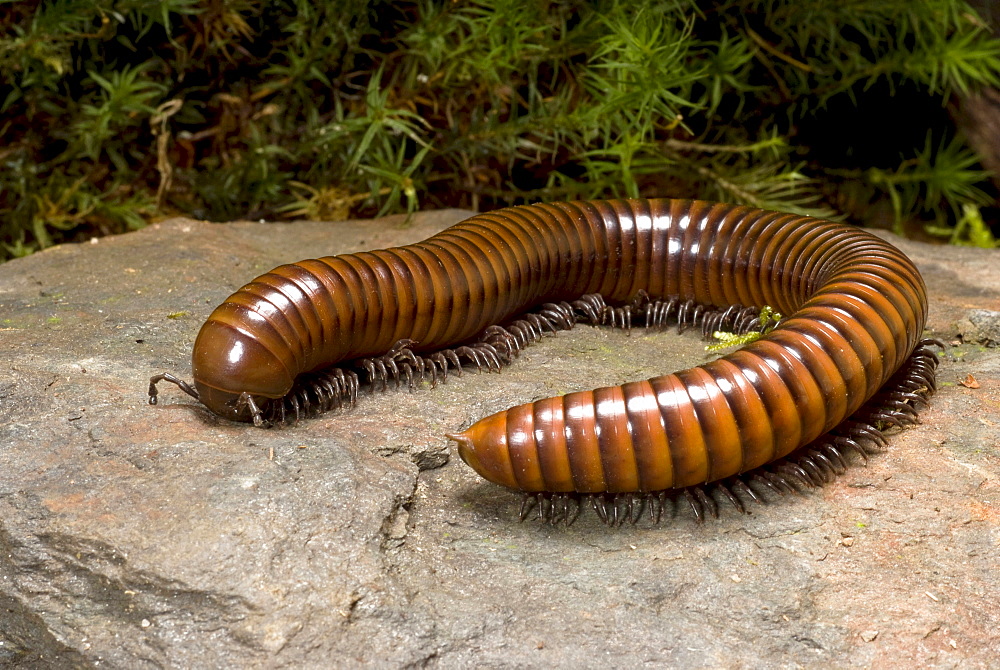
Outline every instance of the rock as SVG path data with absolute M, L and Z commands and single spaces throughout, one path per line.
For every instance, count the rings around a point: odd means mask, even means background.
M 940 390 L 919 427 L 892 437 L 890 449 L 821 490 L 779 500 L 743 518 L 731 510 L 699 527 L 683 509 L 669 522 L 607 529 L 588 513 L 570 528 L 516 520 L 521 498 L 477 478 L 453 453 L 443 434 L 518 401 L 657 374 L 704 361 L 703 343 L 694 337 L 582 328 L 544 338 L 500 374 L 466 374 L 436 388 L 363 397 L 355 409 L 268 431 L 219 420 L 171 386 L 162 386 L 159 406 L 145 404 L 148 377 L 166 370 L 190 379 L 190 349 L 198 328 L 214 306 L 247 280 L 285 261 L 414 242 L 465 216 L 447 210 L 374 222 L 216 225 L 179 219 L 91 244 L 61 246 L 0 266 L 0 518 L 0 664 L 74 668 L 354 666 L 521 667 L 776 667 L 850 664 L 918 667 L 990 667 L 1000 647 L 1000 587 L 996 581 L 1000 512 L 1000 360 L 996 350 L 967 344 L 948 349 L 940 373 Z M 995 252 L 924 245 L 893 238 L 920 265 L 930 289 L 930 335 L 952 341 L 969 310 L 1000 311 L 1000 289 Z M 972 373 L 981 387 L 972 390 L 953 383 Z
M 968 311 L 965 319 L 959 322 L 957 328 L 959 337 L 965 342 L 977 343 L 990 347 L 1000 346 L 1000 311 L 981 309 L 974 309 Z

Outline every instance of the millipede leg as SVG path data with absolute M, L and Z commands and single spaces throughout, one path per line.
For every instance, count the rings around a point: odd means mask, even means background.
M 622 502 L 621 494 L 616 493 L 610 496 L 610 501 L 608 507 L 608 525 L 616 527 L 621 525 L 623 518 L 623 514 L 620 506 Z
M 833 477 L 842 475 L 847 469 L 847 464 L 838 450 L 832 448 L 830 449 L 816 449 L 813 453 L 813 457 L 822 462 L 827 469 L 832 473 L 831 482 Z M 834 458 L 830 458 L 831 454 Z M 835 464 L 834 460 L 838 461 Z
M 668 496 L 666 491 L 661 491 L 656 495 L 657 505 L 657 510 L 655 522 L 659 524 L 661 520 L 663 512 L 664 512 Z M 671 515 L 676 516 L 676 506 L 673 498 L 670 498 L 671 508 Z
M 169 373 L 161 373 L 150 378 L 148 393 L 148 403 L 156 406 L 158 391 L 156 384 L 163 380 L 177 385 L 181 390 L 197 400 L 199 399 L 199 395 L 196 389 L 184 381 Z
M 589 500 L 591 506 L 602 522 L 606 524 L 608 523 L 608 518 L 606 506 L 603 499 L 603 496 L 599 494 L 595 495 L 589 493 L 586 498 Z
M 545 521 L 550 520 L 552 513 L 552 501 L 550 496 L 543 493 L 537 494 L 538 506 L 537 505 L 538 513 L 537 519 Z
M 260 408 L 258 407 L 253 398 L 249 393 L 243 392 L 238 398 L 236 402 L 236 408 L 239 413 L 245 408 L 248 408 L 252 416 L 253 422 L 256 427 L 262 427 L 267 424 L 263 419 L 263 414 Z
M 567 501 L 572 501 L 572 513 L 567 513 L 565 520 L 566 526 L 569 526 L 573 524 L 579 516 L 581 509 L 581 502 L 579 496 L 567 496 Z
M 702 524 L 704 520 L 704 511 L 699 500 L 693 495 L 689 487 L 683 490 L 683 494 L 696 518 L 697 524 Z
M 745 494 L 758 504 L 766 504 L 766 500 L 759 497 L 755 491 L 739 476 L 733 483 L 734 494 L 737 489 Z M 751 512 L 747 511 L 745 513 L 749 514 Z
M 526 520 L 538 502 L 534 494 L 525 493 L 522 499 L 519 515 L 519 520 L 522 522 Z
M 786 492 L 783 488 L 778 486 L 767 471 L 760 471 L 762 472 L 752 474 L 751 476 L 752 480 L 761 484 L 768 489 L 780 496 L 784 496 Z
M 604 317 L 607 307 L 602 296 L 598 294 L 587 294 L 570 303 L 572 308 L 583 318 L 592 325 L 602 325 L 604 322 Z
M 833 471 L 826 468 L 824 463 L 815 461 L 815 454 L 810 452 L 798 459 L 797 464 L 810 475 L 811 480 L 815 486 L 822 486 L 830 481 L 835 474 Z
M 717 503 L 705 490 L 703 486 L 692 487 L 695 495 L 699 501 L 703 509 L 707 510 L 714 518 L 719 519 L 719 512 Z
M 747 511 L 743 503 L 729 487 L 723 482 L 719 482 L 715 484 L 715 488 L 720 491 L 733 506 L 742 514 L 746 515 Z
M 646 494 L 629 494 L 628 497 L 627 517 L 629 522 L 633 525 L 637 523 L 642 516 L 646 503 Z

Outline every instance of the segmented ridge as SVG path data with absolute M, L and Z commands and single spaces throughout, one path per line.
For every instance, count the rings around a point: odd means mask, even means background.
M 650 328 L 662 328 L 676 324 L 679 333 L 689 327 L 700 327 L 704 337 L 709 340 L 714 332 L 721 330 L 740 334 L 765 327 L 760 324 L 760 309 L 733 305 L 722 309 L 672 297 L 665 299 L 653 299 L 644 291 L 640 291 L 629 304 L 611 307 L 600 294 L 587 294 L 571 302 L 545 303 L 540 308 L 505 324 L 488 326 L 476 341 L 467 345 L 420 354 L 414 353 L 415 341 L 406 339 L 398 341 L 385 355 L 355 360 L 346 367 L 335 367 L 303 374 L 289 393 L 252 409 L 257 425 L 277 425 L 296 422 L 304 418 L 354 405 L 363 389 L 372 394 L 401 388 L 404 384 L 412 392 L 419 383 L 429 381 L 433 389 L 439 381 L 446 384 L 449 371 L 461 376 L 464 366 L 475 367 L 477 372 L 499 372 L 501 368 L 511 364 L 525 347 L 540 340 L 544 334 L 570 329 L 579 323 L 631 330 L 634 321 Z
M 685 503 L 700 525 L 708 515 L 719 519 L 720 503 L 729 502 L 740 514 L 750 514 L 748 503 L 768 504 L 768 496 L 775 498 L 823 486 L 846 472 L 855 454 L 865 466 L 869 456 L 888 447 L 887 432 L 919 423 L 918 414 L 928 403 L 936 388 L 935 375 L 939 360 L 933 348 L 946 349 L 941 340 L 923 339 L 900 368 L 873 398 L 832 431 L 788 456 L 749 472 L 702 485 L 648 492 L 604 494 L 553 493 L 525 493 L 518 516 L 523 522 L 535 510 L 537 519 L 551 523 L 571 525 L 585 507 L 591 507 L 605 525 L 637 524 L 645 511 L 653 523 L 658 524 L 669 508 L 671 517 L 676 517 Z

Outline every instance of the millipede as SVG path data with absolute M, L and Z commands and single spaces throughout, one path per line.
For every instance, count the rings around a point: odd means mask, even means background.
M 411 245 L 284 264 L 243 286 L 212 312 L 196 338 L 192 356 L 193 386 L 166 372 L 150 378 L 149 403 L 157 404 L 157 382 L 170 381 L 221 417 L 266 427 L 354 404 L 362 390 L 380 391 L 429 380 L 431 387 L 465 367 L 497 371 L 543 334 L 584 324 L 699 327 L 703 333 L 759 331 L 757 338 L 737 350 L 690 369 L 625 384 L 543 399 L 495 413 L 448 437 L 456 442 L 461 459 L 487 480 L 525 493 L 520 515 L 571 523 L 588 503 L 606 523 L 635 522 L 645 511 L 658 522 L 667 505 L 686 502 L 699 522 L 726 501 L 745 514 L 748 502 L 823 485 L 848 468 L 851 452 L 866 461 L 869 452 L 886 446 L 886 430 L 912 424 L 934 390 L 939 341 L 921 338 L 927 314 L 926 288 L 917 268 L 901 251 L 882 239 L 848 224 L 743 206 L 680 199 L 635 199 L 534 204 L 481 213 Z M 771 308 L 785 317 L 768 320 Z

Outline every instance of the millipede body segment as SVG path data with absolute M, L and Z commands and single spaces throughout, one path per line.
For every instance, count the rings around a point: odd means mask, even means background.
M 924 282 L 911 261 L 888 242 L 855 227 L 801 216 L 699 201 L 656 199 L 536 204 L 479 214 L 418 243 L 396 248 L 317 259 L 281 266 L 242 287 L 213 312 L 197 336 L 193 354 L 194 389 L 167 374 L 154 377 L 149 394 L 155 403 L 155 381 L 172 380 L 223 418 L 264 424 L 353 402 L 361 386 L 386 387 L 388 380 L 438 378 L 466 362 L 496 370 L 543 330 L 567 328 L 577 320 L 623 324 L 636 317 L 658 322 L 671 312 L 683 322 L 727 327 L 746 314 L 733 306 L 774 308 L 786 318 L 756 341 L 706 364 L 651 379 L 540 400 L 496 413 L 453 435 L 462 459 L 488 480 L 518 490 L 548 494 L 602 494 L 664 491 L 724 481 L 799 453 L 797 480 L 815 480 L 837 469 L 843 447 L 881 440 L 880 426 L 907 422 L 933 389 L 935 358 L 920 339 L 928 311 Z

